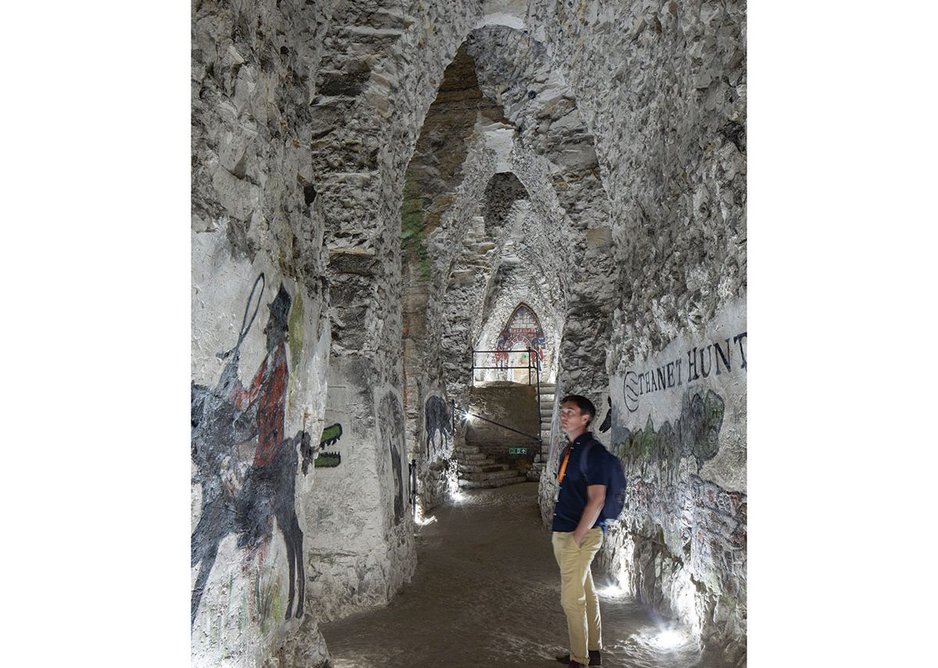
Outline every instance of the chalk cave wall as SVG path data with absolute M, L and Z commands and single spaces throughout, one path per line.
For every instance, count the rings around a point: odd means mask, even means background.
M 625 520 L 609 534 L 603 563 L 634 595 L 690 625 L 699 633 L 712 662 L 727 665 L 745 665 L 747 602 L 746 386 L 747 358 L 745 294 L 726 304 L 702 330 L 683 334 L 658 353 L 628 361 L 611 378 L 613 421 L 609 444 L 625 464 L 628 481 Z
M 409 464 L 414 459 L 425 478 L 430 461 L 424 435 L 412 428 L 421 411 L 434 416 L 433 424 L 447 424 L 432 401 L 433 375 L 417 379 L 418 386 L 430 390 L 425 396 L 408 394 L 404 365 L 404 322 L 401 213 L 406 167 L 414 148 L 423 119 L 439 87 L 445 65 L 453 59 L 461 36 L 474 23 L 479 7 L 457 3 L 419 3 L 403 13 L 401 3 L 335 2 L 314 92 L 308 104 L 315 120 L 312 138 L 312 168 L 324 221 L 332 332 L 325 424 L 341 426 L 342 437 L 324 449 L 334 466 L 319 466 L 309 502 L 316 510 L 313 525 L 310 591 L 322 619 L 337 618 L 372 605 L 386 603 L 412 575 L 415 567 L 414 520 Z M 446 438 L 434 432 L 434 446 L 446 449 Z
M 577 93 L 580 111 L 594 136 L 605 188 L 610 195 L 618 279 L 607 359 L 614 428 L 603 439 L 624 460 L 630 488 L 625 522 L 610 534 L 602 563 L 642 600 L 697 627 L 711 657 L 728 665 L 745 665 L 746 599 L 746 368 L 743 361 L 746 343 L 745 112 L 745 3 L 671 2 L 619 3 L 569 0 L 534 2 L 528 16 L 538 22 L 552 55 Z M 688 383 L 689 353 L 708 366 Z M 683 360 L 681 384 L 676 377 L 678 359 Z M 553 494 L 549 480 L 542 493 Z
M 445 462 L 459 438 L 444 407 L 467 389 L 452 326 L 472 345 L 487 319 L 465 322 L 449 316 L 462 297 L 444 290 L 451 273 L 470 271 L 456 252 L 478 219 L 486 185 L 506 157 L 473 139 L 462 174 L 437 201 L 454 205 L 427 241 L 431 279 L 421 287 L 428 314 L 409 370 L 400 362 L 408 350 L 401 296 L 416 267 L 401 263 L 401 221 L 407 166 L 447 65 L 482 16 L 480 3 L 401 3 L 248 0 L 240 3 L 194 2 L 192 42 L 192 372 L 193 448 L 193 589 L 200 591 L 193 622 L 193 665 L 323 665 L 328 655 L 316 623 L 389 600 L 413 572 L 415 557 L 407 462 L 416 458 L 428 506 L 445 497 Z M 518 130 L 509 162 L 532 197 L 530 209 L 550 231 L 567 219 L 579 235 L 571 248 L 587 273 L 561 277 L 564 314 L 558 310 L 558 392 L 582 390 L 596 401 L 602 419 L 609 396 L 614 426 L 603 438 L 626 463 L 630 484 L 626 520 L 612 532 L 601 562 L 641 599 L 698 627 L 707 646 L 729 666 L 745 663 L 745 269 L 745 20 L 743 3 L 532 1 L 524 18 L 526 33 L 490 25 L 481 34 L 506 48 L 472 54 L 483 91 L 492 99 L 526 100 L 549 93 L 557 71 L 576 94 L 575 109 L 529 118 L 521 102 L 503 107 Z M 256 317 L 241 343 L 236 376 L 246 389 L 266 362 L 266 328 L 281 284 L 289 299 L 284 347 L 288 378 L 283 395 L 285 436 L 306 432 L 321 461 L 302 470 L 303 440 L 292 441 L 296 475 L 255 487 L 257 416 L 226 413 L 226 361 L 216 356 L 236 346 L 246 308 L 259 301 Z M 282 526 L 269 518 L 249 532 L 223 509 L 269 498 L 294 510 L 302 538 L 303 593 L 296 583 L 291 618 L 288 555 Z M 481 274 L 486 315 L 516 306 L 493 288 L 530 300 L 531 289 L 512 272 Z M 550 256 L 538 239 L 516 251 L 521 261 Z M 520 55 L 507 89 L 494 89 L 495 75 L 514 70 L 500 60 Z M 472 239 L 473 253 L 493 243 L 484 227 Z M 542 478 L 542 511 L 553 496 L 549 476 Z M 695 351 L 697 378 L 688 379 L 689 354 Z M 543 275 L 560 275 L 552 258 L 543 265 Z M 677 359 L 684 360 L 682 383 L 675 379 Z M 566 128 L 582 119 L 590 133 Z M 545 126 L 553 139 L 536 148 Z
M 328 21 L 322 6 L 270 1 L 238 3 L 195 2 L 192 8 L 192 484 L 192 665 L 321 665 L 326 659 L 325 645 L 300 582 L 308 546 L 302 540 L 314 531 L 307 502 L 316 476 L 301 434 L 315 444 L 323 427 L 330 334 L 324 273 L 322 212 L 316 205 L 311 166 L 309 96 L 317 59 L 316 50 Z M 282 419 L 273 419 L 278 435 L 263 440 L 275 443 L 279 456 L 268 462 L 258 438 L 264 414 L 273 415 L 282 406 Z M 282 355 L 269 354 L 265 329 L 280 322 L 285 330 Z M 250 396 L 234 411 L 231 390 L 238 387 Z M 300 554 L 297 560 L 287 547 L 287 534 Z M 219 355 L 238 347 L 238 353 L 221 360 Z

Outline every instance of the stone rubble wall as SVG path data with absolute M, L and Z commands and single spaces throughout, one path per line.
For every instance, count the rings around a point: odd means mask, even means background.
M 563 298 L 558 280 L 540 259 L 544 257 L 528 244 L 519 243 L 513 250 L 521 260 L 514 270 L 497 273 L 483 307 L 483 326 L 475 345 L 476 349 L 493 350 L 501 331 L 520 302 L 530 305 L 538 317 L 545 337 L 544 358 L 541 371 L 541 382 L 552 382 L 555 377 L 558 352 L 565 311 Z M 524 228 L 531 228 L 541 222 L 532 216 L 523 222 Z
M 474 63 L 463 44 L 447 67 L 435 100 L 428 110 L 406 173 L 401 211 L 401 227 L 403 272 L 405 405 L 409 448 L 418 465 L 420 507 L 427 512 L 447 499 L 450 488 L 450 477 L 454 466 L 452 412 L 442 367 L 438 317 L 440 310 L 433 305 L 446 281 L 433 279 L 447 274 L 452 256 L 451 249 L 429 243 L 436 233 L 462 224 L 476 207 L 454 206 L 482 169 L 495 165 L 481 128 L 499 122 L 500 110 L 490 101 L 483 97 L 476 82 Z M 441 227 L 441 218 L 445 216 L 445 227 Z
M 506 115 L 520 130 L 514 165 L 520 179 L 539 202 L 555 202 L 565 225 L 545 225 L 543 232 L 554 236 L 554 250 L 543 255 L 555 258 L 556 274 L 564 275 L 567 298 L 566 321 L 562 336 L 558 376 L 571 390 L 591 397 L 597 404 L 604 396 L 608 381 L 605 365 L 605 346 L 615 287 L 609 200 L 600 177 L 593 136 L 582 119 L 574 90 L 557 73 L 544 44 L 523 31 L 503 26 L 489 26 L 475 31 L 475 49 L 469 48 L 476 58 L 481 87 L 503 103 Z M 566 229 L 566 240 L 557 244 L 557 229 Z
M 745 3 L 651 1 L 628 3 L 568 0 L 562 3 L 533 0 L 528 18 L 544 36 L 553 60 L 576 92 L 579 110 L 596 140 L 596 150 L 606 187 L 611 196 L 621 299 L 613 318 L 619 325 L 612 338 L 614 349 L 609 366 L 614 370 L 624 355 L 644 356 L 665 346 L 686 326 L 699 329 L 745 286 L 745 94 Z
M 471 388 L 468 408 L 473 415 L 484 417 L 491 422 L 470 418 L 467 424 L 466 435 L 466 443 L 477 447 L 494 461 L 511 462 L 508 451 L 510 447 L 531 447 L 533 441 L 524 434 L 537 435 L 539 428 L 536 394 L 534 388 L 530 386 L 504 383 L 493 383 Z M 516 431 L 510 431 L 502 427 L 507 427 Z
M 643 600 L 697 628 L 714 661 L 744 665 L 746 620 L 745 353 L 745 9 L 742 2 L 553 0 L 465 2 L 241 0 L 233 5 L 201 1 L 192 6 L 193 436 L 225 447 L 193 448 L 193 585 L 201 594 L 193 626 L 193 665 L 322 666 L 329 656 L 315 622 L 388 601 L 413 572 L 415 555 L 408 461 L 416 459 L 425 510 L 445 499 L 452 479 L 451 456 L 467 429 L 446 411 L 469 394 L 468 350 L 491 335 L 520 300 L 535 307 L 555 352 L 557 393 L 586 393 L 604 416 L 606 397 L 612 401 L 613 427 L 604 440 L 624 459 L 631 484 L 628 517 L 610 536 L 602 562 Z M 281 283 L 291 300 L 286 348 L 285 436 L 306 431 L 328 466 L 295 467 L 296 476 L 278 478 L 279 495 L 254 486 L 253 416 L 221 418 L 227 394 L 226 364 L 215 355 L 234 347 L 259 274 L 266 277 L 256 317 L 241 346 L 236 375 L 246 387 L 265 359 L 269 307 Z M 295 512 L 303 538 L 305 615 L 284 620 L 290 589 L 286 535 L 277 521 L 247 536 L 224 511 L 226 494 L 242 503 L 272 494 Z M 429 112 L 454 58 L 477 77 L 476 114 L 461 119 L 459 148 L 448 154 L 435 136 L 447 122 Z M 429 201 L 424 260 L 402 247 L 402 212 L 423 198 Z M 694 384 L 674 384 L 675 362 L 696 349 Z M 541 510 L 546 513 L 553 496 L 550 463 L 541 478 Z M 419 180 L 406 176 L 415 151 L 423 162 Z M 517 179 L 517 194 L 505 197 L 497 184 Z M 551 434 L 553 459 L 561 439 L 554 416 Z M 205 425 L 228 426 L 205 437 Z
M 747 580 L 747 503 L 745 469 L 746 458 L 746 295 L 725 306 L 700 334 L 680 336 L 659 353 L 639 361 L 611 379 L 613 409 L 612 448 L 624 461 L 629 482 L 626 518 L 606 548 L 607 565 L 639 598 L 682 620 L 697 630 L 714 665 L 744 665 L 746 660 Z
M 347 449 L 363 449 L 366 454 L 346 460 L 369 463 L 367 468 L 354 467 L 343 474 L 356 484 L 334 484 L 331 489 L 313 490 L 316 504 L 337 503 L 345 512 L 320 525 L 316 587 L 321 587 L 329 617 L 341 616 L 365 605 L 387 602 L 412 575 L 415 562 L 413 509 L 410 499 L 409 461 L 421 458 L 420 435 L 405 439 L 401 237 L 401 216 L 406 168 L 413 155 L 422 123 L 442 81 L 445 65 L 453 59 L 465 34 L 478 19 L 478 6 L 438 1 L 403 5 L 399 2 L 337 3 L 330 32 L 326 35 L 312 111 L 319 120 L 313 140 L 313 164 L 326 224 L 326 244 L 329 252 L 330 314 L 334 324 L 330 377 L 347 392 L 343 403 L 329 401 L 328 411 L 344 410 L 355 415 L 356 431 Z M 365 536 L 348 544 L 342 524 L 379 528 L 377 537 Z M 426 403 L 418 388 L 434 384 L 417 378 L 418 403 Z M 425 468 L 418 474 L 425 480 L 435 475 Z M 409 392 L 407 411 L 414 415 Z M 440 494 L 437 483 L 431 496 Z
M 550 59 L 573 90 L 581 116 L 593 137 L 602 179 L 611 201 L 612 237 L 617 276 L 606 364 L 614 421 L 610 444 L 625 458 L 631 486 L 628 516 L 617 538 L 608 542 L 606 563 L 641 599 L 695 625 L 714 661 L 732 665 L 745 665 L 746 580 L 745 575 L 745 370 L 734 370 L 735 384 L 706 391 L 716 381 L 713 373 L 693 392 L 673 385 L 652 393 L 644 405 L 648 413 L 633 412 L 630 382 L 638 368 L 650 367 L 677 348 L 701 346 L 715 357 L 715 335 L 726 352 L 723 326 L 732 321 L 730 339 L 745 332 L 746 241 L 745 218 L 745 98 L 745 3 L 649 1 L 618 3 L 589 0 L 533 0 L 526 19 L 534 38 L 544 42 Z M 547 505 L 552 482 L 545 478 L 542 503 Z M 571 342 L 586 333 L 570 331 Z
M 296 583 L 293 592 L 307 610 L 297 617 L 298 600 L 294 601 L 290 619 L 284 620 L 290 599 L 289 559 L 284 529 L 277 521 L 257 515 L 269 502 L 294 511 L 302 534 L 310 535 L 305 506 L 316 473 L 309 467 L 303 472 L 301 446 L 291 441 L 281 447 L 298 458 L 271 487 L 256 487 L 248 480 L 259 473 L 255 460 L 257 441 L 246 437 L 258 428 L 250 412 L 236 425 L 227 397 L 233 370 L 245 388 L 265 362 L 265 328 L 271 319 L 269 307 L 282 284 L 290 300 L 285 348 L 288 378 L 283 397 L 285 436 L 305 431 L 316 441 L 323 427 L 330 327 L 325 310 L 328 300 L 322 252 L 324 222 L 316 201 L 309 149 L 312 121 L 308 106 L 323 36 L 329 25 L 329 5 L 273 0 L 248 0 L 234 5 L 209 1 L 195 2 L 192 9 L 192 204 L 193 564 L 192 664 L 196 666 L 239 665 L 278 665 L 301 660 L 308 666 L 323 665 L 328 656 L 314 615 Z M 236 504 L 268 527 L 259 536 L 248 533 L 233 513 Z M 236 346 L 243 325 L 250 323 L 238 356 L 217 357 Z M 244 313 L 257 309 L 254 321 Z

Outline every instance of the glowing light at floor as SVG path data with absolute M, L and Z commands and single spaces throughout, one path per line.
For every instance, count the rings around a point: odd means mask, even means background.
M 630 651 L 636 657 L 642 656 L 650 660 L 652 665 L 659 665 L 656 661 L 665 656 L 669 657 L 667 665 L 696 665 L 701 649 L 699 642 L 685 626 L 662 620 L 633 634 L 629 639 Z M 635 665 L 647 665 L 639 662 Z
M 458 490 L 451 492 L 451 497 L 454 503 L 458 504 L 466 501 L 467 497 L 465 494 Z
M 417 525 L 422 526 L 426 526 L 431 524 L 437 521 L 435 516 L 425 517 L 422 506 L 418 505 L 416 510 L 416 514 L 415 521 Z
M 458 480 L 458 475 L 456 467 L 450 467 L 446 475 L 446 480 L 448 496 L 455 501 L 457 495 L 460 495 Z
M 617 598 L 626 595 L 626 590 L 618 584 L 614 584 L 598 589 L 597 593 L 600 597 L 607 598 Z
M 653 644 L 660 649 L 666 650 L 675 648 L 684 644 L 688 641 L 685 634 L 675 629 L 666 629 L 658 634 L 654 639 Z

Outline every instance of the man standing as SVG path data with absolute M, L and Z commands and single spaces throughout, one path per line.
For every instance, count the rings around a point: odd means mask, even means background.
M 601 664 L 600 654 L 602 647 L 600 609 L 590 569 L 593 558 L 602 544 L 605 529 L 600 516 L 606 498 L 607 480 L 603 464 L 603 446 L 598 442 L 588 449 L 586 461 L 582 460 L 588 445 L 595 442 L 589 427 L 597 411 L 589 399 L 579 395 L 567 395 L 561 400 L 560 425 L 570 442 L 561 455 L 557 478 L 559 484 L 552 524 L 552 540 L 554 552 L 561 574 L 561 604 L 567 619 L 570 648 L 570 654 L 556 657 L 558 661 L 572 667 Z

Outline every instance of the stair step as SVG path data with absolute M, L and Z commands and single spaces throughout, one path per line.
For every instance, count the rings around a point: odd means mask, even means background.
M 463 489 L 470 489 L 491 488 L 528 482 L 527 478 L 517 473 L 516 477 L 510 478 L 504 478 L 495 480 L 478 482 L 470 481 L 459 481 L 459 487 Z
M 476 482 L 506 478 L 510 478 L 519 475 L 518 470 L 506 468 L 505 470 L 491 472 L 469 473 L 464 474 L 460 470 L 460 478 L 464 480 Z
M 509 465 L 496 463 L 486 463 L 484 464 L 461 464 L 459 467 L 459 473 L 488 473 L 504 471 L 511 468 Z

